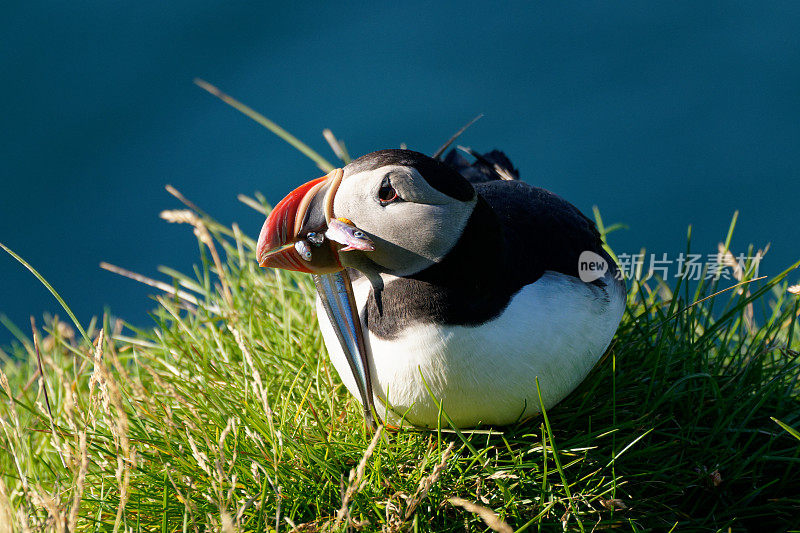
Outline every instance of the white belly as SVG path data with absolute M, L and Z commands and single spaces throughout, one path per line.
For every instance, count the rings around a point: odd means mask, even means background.
M 610 301 L 603 301 L 603 290 L 572 277 L 547 271 L 540 279 L 518 292 L 503 313 L 495 319 L 476 327 L 435 325 L 418 323 L 410 325 L 394 339 L 384 340 L 368 332 L 366 342 L 372 354 L 371 371 L 376 403 L 380 415 L 384 416 L 388 402 L 389 422 L 396 423 L 402 415 L 412 424 L 433 427 L 437 424 L 438 408 L 432 396 L 443 403 L 443 409 L 458 427 L 472 427 L 480 424 L 499 425 L 508 424 L 540 412 L 536 383 L 538 376 L 544 407 L 548 408 L 560 401 L 582 381 L 607 348 L 617 328 L 625 307 L 625 292 L 613 279 L 607 278 Z M 325 343 L 334 366 L 351 394 L 360 399 L 354 378 L 333 329 L 318 298 L 317 311 Z M 361 278 L 352 284 L 359 310 L 363 309 L 371 287 L 366 279 Z

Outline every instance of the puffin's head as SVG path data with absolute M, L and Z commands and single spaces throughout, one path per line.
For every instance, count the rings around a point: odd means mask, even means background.
M 370 153 L 327 175 L 300 186 L 278 203 L 264 224 L 258 241 L 257 254 L 260 265 L 318 274 L 334 272 L 349 266 L 368 274 L 383 272 L 396 275 L 407 275 L 420 271 L 442 259 L 458 240 L 475 206 L 476 194 L 470 183 L 455 170 L 437 160 L 410 150 L 391 149 Z M 346 238 L 337 237 L 341 232 L 330 232 L 339 222 L 330 223 L 334 218 L 346 223 L 338 225 L 351 230 Z

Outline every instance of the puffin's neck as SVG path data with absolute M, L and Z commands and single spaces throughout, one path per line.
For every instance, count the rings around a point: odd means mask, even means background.
M 515 290 L 509 282 L 501 267 L 504 263 L 504 237 L 501 225 L 494 212 L 485 200 L 479 196 L 474 210 L 457 243 L 442 261 L 415 274 L 396 278 L 387 284 L 380 295 L 371 290 L 361 317 L 371 333 L 385 339 L 395 337 L 408 327 L 418 323 L 456 325 L 478 325 L 499 315 L 506 306 Z
M 466 224 L 458 241 L 442 260 L 419 272 L 405 277 L 443 287 L 451 287 L 467 290 L 471 287 L 492 290 L 495 281 L 501 281 L 503 277 L 494 275 L 504 260 L 505 240 L 501 225 L 495 213 L 482 196 L 478 195 L 475 207 Z

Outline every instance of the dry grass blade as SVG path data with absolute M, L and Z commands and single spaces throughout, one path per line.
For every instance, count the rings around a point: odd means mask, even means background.
M 599 501 L 601 505 L 605 508 L 609 510 L 625 510 L 629 508 L 622 499 L 616 498 L 608 499 L 600 498 Z
M 86 431 L 85 429 L 79 432 L 79 446 L 80 460 L 74 491 L 72 504 L 69 517 L 69 531 L 77 531 L 77 527 L 78 515 L 85 485 L 85 481 L 89 463 L 88 459 Z
M 343 141 L 336 138 L 332 131 L 327 128 L 323 130 L 323 135 L 326 140 L 337 157 L 347 165 L 351 160 L 349 153 L 347 151 Z
M 195 204 L 188 199 L 179 191 L 171 185 L 167 184 L 165 188 L 168 192 L 182 203 L 194 211 L 201 214 L 205 214 L 206 213 L 202 210 Z
M 438 160 L 442 157 L 441 156 L 447 149 L 456 140 L 471 126 L 478 120 L 484 116 L 483 114 L 479 114 L 463 126 L 452 136 L 438 149 L 433 153 L 431 157 Z
M 221 514 L 221 529 L 223 533 L 234 533 L 237 529 L 235 526 L 233 519 L 229 513 L 223 511 Z
M 255 200 L 243 194 L 238 194 L 237 199 L 244 204 L 256 211 L 266 216 L 268 215 L 267 209 Z
M 101 262 L 99 266 L 103 269 L 144 284 L 158 289 L 166 293 L 185 301 L 186 302 L 196 306 L 200 304 L 195 296 L 182 290 L 177 290 L 171 285 L 145 276 L 106 262 Z
M 57 491 L 54 495 L 48 494 L 42 487 L 37 485 L 32 494 L 32 500 L 35 506 L 45 510 L 48 516 L 46 526 L 41 528 L 41 530 L 49 530 L 58 533 L 67 533 L 66 527 L 67 525 L 63 507 L 58 497 Z
M 100 329 L 92 353 L 92 361 L 94 365 L 94 370 L 90 384 L 90 395 L 92 390 L 92 384 L 97 383 L 103 397 L 103 407 L 110 419 L 108 426 L 117 448 L 116 467 L 114 474 L 119 492 L 119 501 L 113 531 L 117 532 L 122 524 L 124 512 L 129 496 L 131 469 L 136 466 L 135 456 L 130 445 L 129 431 L 130 427 L 128 417 L 125 409 L 121 390 L 108 367 L 103 360 L 105 337 L 104 329 Z M 113 416 L 110 410 L 113 406 Z
M 13 508 L 9 497 L 8 490 L 1 476 L 0 478 L 0 533 L 14 533 L 15 528 Z
M 451 442 L 443 453 L 440 461 L 429 475 L 423 478 L 420 482 L 416 492 L 409 500 L 404 517 L 404 521 L 409 520 L 418 506 L 424 499 L 430 490 L 440 477 L 442 472 L 446 466 L 456 443 Z
M 348 515 L 348 508 L 350 500 L 360 489 L 366 464 L 374 451 L 379 441 L 383 431 L 383 425 L 379 425 L 368 447 L 365 451 L 356 469 L 350 471 L 348 486 L 342 499 L 342 504 L 338 512 L 335 520 L 330 529 L 336 529 L 344 518 Z
M 268 390 L 264 385 L 259 371 L 255 364 L 250 351 L 245 344 L 241 332 L 229 323 L 227 327 L 232 334 L 242 354 L 246 364 L 250 367 L 252 378 L 252 385 L 253 391 L 261 401 L 265 413 L 271 416 L 271 409 L 268 400 Z
M 707 296 L 692 303 L 677 311 L 670 316 L 659 323 L 659 327 L 660 327 L 666 324 L 671 320 L 679 315 L 700 304 L 724 293 L 752 283 L 758 281 L 766 279 L 768 276 L 761 276 L 761 277 L 745 280 Z
M 38 371 L 40 379 L 40 384 L 44 397 L 54 446 L 56 449 L 63 465 L 66 469 L 66 461 L 63 455 L 55 427 L 48 391 L 47 383 L 39 345 L 39 340 L 36 328 L 35 319 L 31 316 L 30 318 L 33 342 L 37 359 Z
M 742 261 L 737 259 L 730 250 L 722 243 L 718 243 L 718 264 L 726 266 L 732 270 L 734 278 L 739 282 L 742 282 L 746 273 L 745 266 Z M 743 315 L 744 322 L 750 333 L 754 333 L 757 329 L 754 319 L 754 309 L 753 302 L 749 302 L 745 307 Z M 749 297 L 750 293 L 748 288 L 743 287 L 738 290 L 738 294 L 744 294 Z M 758 264 L 761 258 L 761 251 L 754 257 Z
M 509 524 L 504 521 L 492 510 L 484 506 L 474 503 L 468 501 L 458 497 L 452 497 L 447 500 L 453 505 L 460 507 L 470 512 L 478 515 L 486 524 L 491 529 L 499 533 L 512 533 L 514 530 Z
M 193 212 L 185 210 L 165 210 L 160 213 L 159 217 L 171 223 L 184 223 L 192 225 L 196 236 L 209 250 L 223 288 L 223 297 L 230 306 L 233 302 L 232 296 L 221 259 L 218 253 L 212 237 L 207 228 L 205 223 Z M 178 191 L 173 189 L 176 195 L 181 195 Z M 187 205 L 193 205 L 190 201 Z M 183 198 L 182 195 L 178 198 Z

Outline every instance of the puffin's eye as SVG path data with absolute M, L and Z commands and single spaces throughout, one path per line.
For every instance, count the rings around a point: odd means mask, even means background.
M 399 197 L 396 191 L 393 186 L 392 186 L 388 176 L 384 177 L 380 187 L 378 191 L 377 196 L 381 204 L 384 205 L 392 202 L 399 199 Z

